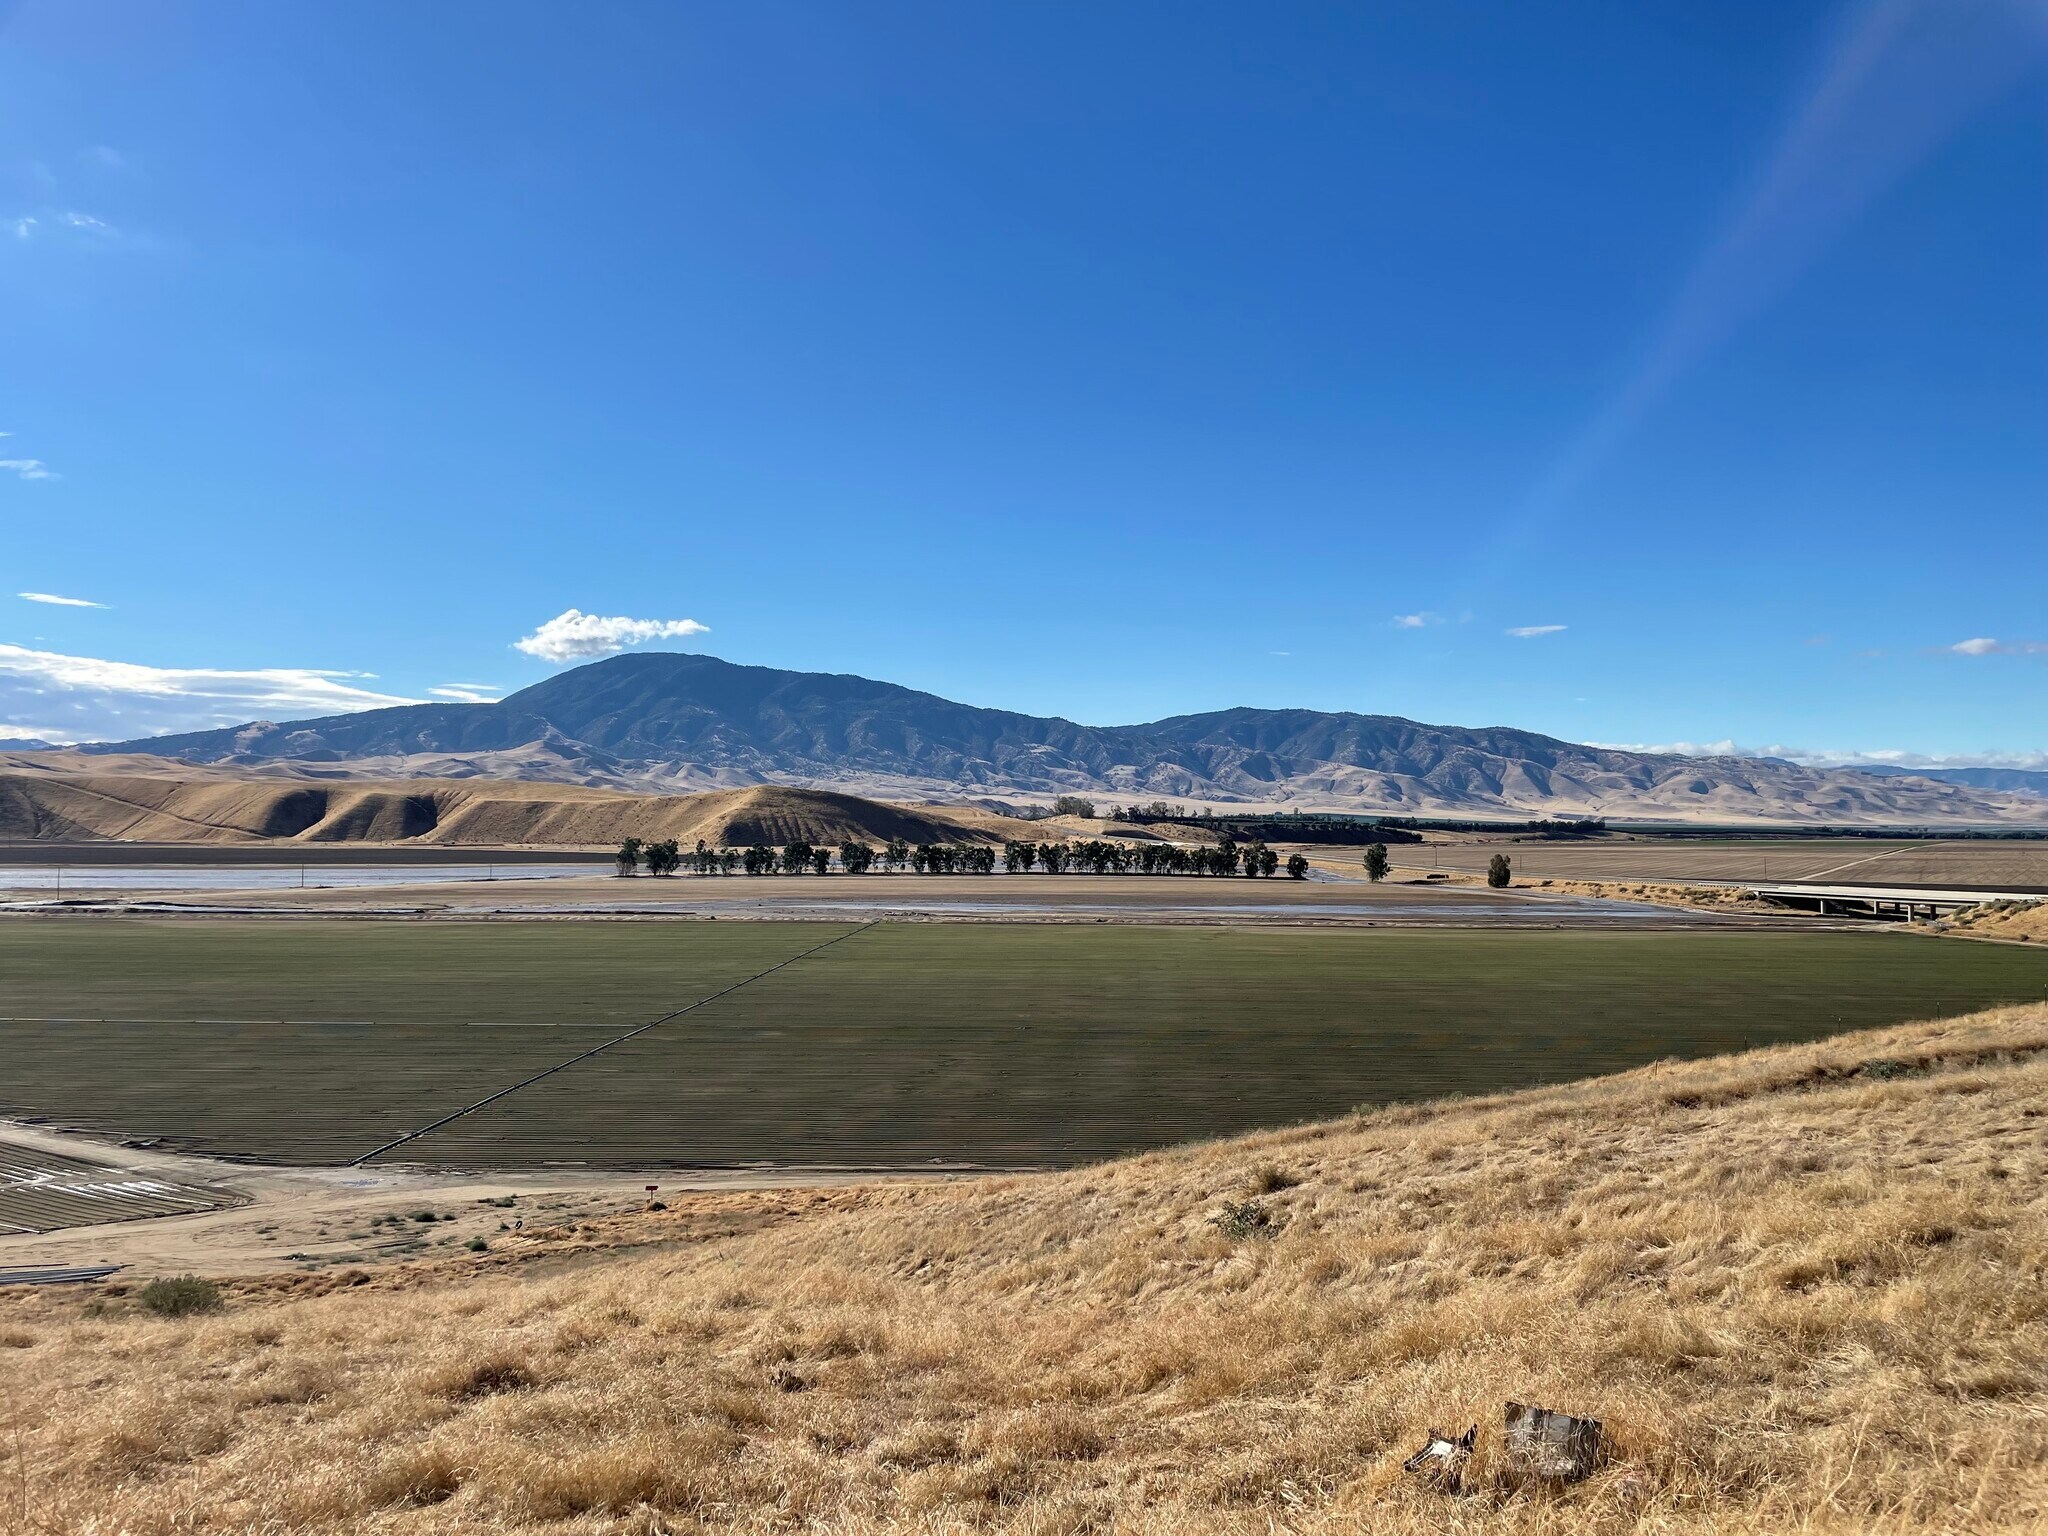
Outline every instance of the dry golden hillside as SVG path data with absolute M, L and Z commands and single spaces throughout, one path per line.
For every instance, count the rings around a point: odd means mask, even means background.
M 847 840 L 982 841 L 1029 828 L 979 811 L 961 820 L 936 807 L 901 807 L 834 792 L 768 785 L 668 797 L 578 786 L 495 780 L 313 780 L 174 769 L 168 771 L 107 773 L 0 772 L 0 841 L 126 841 L 213 844 L 282 840 L 305 842 L 412 842 L 431 845 L 607 846 L 627 836 L 726 846 L 802 841 L 831 846 Z
M 1936 925 L 1942 930 L 1968 937 L 1996 939 L 2019 942 L 2048 942 L 2048 900 L 2030 901 L 2002 900 L 1963 910 L 1952 918 Z
M 37 1529 L 106 1532 L 772 1531 L 1261 1532 L 2035 1532 L 2048 1520 L 2048 1010 L 2032 1007 L 1513 1095 L 1395 1110 L 1043 1177 L 820 1194 L 710 1195 L 578 1232 L 509 1235 L 466 1263 L 245 1283 L 210 1317 L 155 1320 L 118 1297 L 95 1316 L 78 1297 L 8 1295 L 0 1324 L 17 1438 L 7 1497 Z M 1614 1450 L 1604 1471 L 1562 1492 L 1515 1486 L 1497 1455 L 1501 1403 L 1510 1397 L 1602 1417 Z M 1480 1451 L 1463 1497 L 1426 1492 L 1398 1470 L 1428 1428 L 1481 1425 Z M 1214 1218 L 1245 1198 L 1266 1216 L 1232 1236 Z

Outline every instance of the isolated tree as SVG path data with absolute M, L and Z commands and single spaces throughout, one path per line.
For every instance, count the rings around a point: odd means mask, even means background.
M 615 855 L 616 872 L 619 877 L 633 876 L 639 866 L 644 845 L 641 839 L 634 837 L 627 837 L 621 842 Z
M 1036 845 L 1031 842 L 1010 842 L 1005 845 L 1003 860 L 1005 873 L 1029 872 L 1037 860 L 1038 852 Z
M 1299 853 L 1290 854 L 1286 862 L 1286 870 L 1291 879 L 1302 880 L 1306 878 L 1309 868 L 1309 862 L 1305 856 Z
M 816 847 L 811 850 L 810 864 L 814 873 L 821 876 L 827 875 L 830 870 L 832 854 L 828 847 Z
M 1507 854 L 1497 853 L 1490 858 L 1487 871 L 1487 883 L 1489 887 L 1497 889 L 1509 887 L 1511 880 L 1511 865 Z
M 1374 843 L 1367 848 L 1363 860 L 1363 866 L 1370 882 L 1378 883 L 1384 880 L 1389 872 L 1389 856 L 1387 846 L 1382 843 Z

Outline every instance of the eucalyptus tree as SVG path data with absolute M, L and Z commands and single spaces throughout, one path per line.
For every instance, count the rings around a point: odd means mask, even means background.
M 1370 882 L 1379 883 L 1388 876 L 1390 864 L 1388 850 L 1384 843 L 1373 843 L 1367 848 L 1363 858 L 1363 866 Z
M 1005 873 L 1030 872 L 1038 858 L 1038 850 L 1035 842 L 1012 842 L 1005 844 L 1003 859 Z
M 1304 880 L 1308 874 L 1309 863 L 1306 857 L 1299 853 L 1290 854 L 1286 862 L 1286 870 L 1291 879 Z
M 799 839 L 785 845 L 782 850 L 780 862 L 782 873 L 787 874 L 801 874 L 811 861 L 812 847 Z
M 815 847 L 810 850 L 810 866 L 814 873 L 821 876 L 827 875 L 830 871 L 832 856 L 831 850 L 827 847 Z
M 640 864 L 644 845 L 639 837 L 627 837 L 621 841 L 615 855 L 616 874 L 621 877 L 630 876 L 636 872 Z

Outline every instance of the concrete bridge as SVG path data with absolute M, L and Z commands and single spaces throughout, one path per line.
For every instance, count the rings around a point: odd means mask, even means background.
M 2048 900 L 2048 889 L 2004 890 L 1943 888 L 1897 885 L 1783 883 L 1748 887 L 1762 900 L 1828 915 L 1910 919 L 1920 917 L 1932 918 L 1984 903 L 2003 900 L 2029 902 Z

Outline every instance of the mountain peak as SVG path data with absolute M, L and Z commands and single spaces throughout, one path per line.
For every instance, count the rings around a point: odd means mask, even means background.
M 283 724 L 262 723 L 88 750 L 169 753 L 199 761 L 319 760 L 327 771 L 425 774 L 492 773 L 664 789 L 791 783 L 903 798 L 1076 793 L 1116 799 L 1251 803 L 1365 812 L 1515 816 L 1586 814 L 1709 820 L 1876 822 L 2048 821 L 2048 802 L 1924 781 L 1810 770 L 1753 759 L 1697 760 L 1588 747 L 1509 727 L 1445 728 L 1394 716 L 1244 706 L 1126 726 L 1099 727 L 963 704 L 855 674 L 802 672 L 730 662 L 698 651 L 619 654 L 558 673 L 491 704 L 420 704 Z

